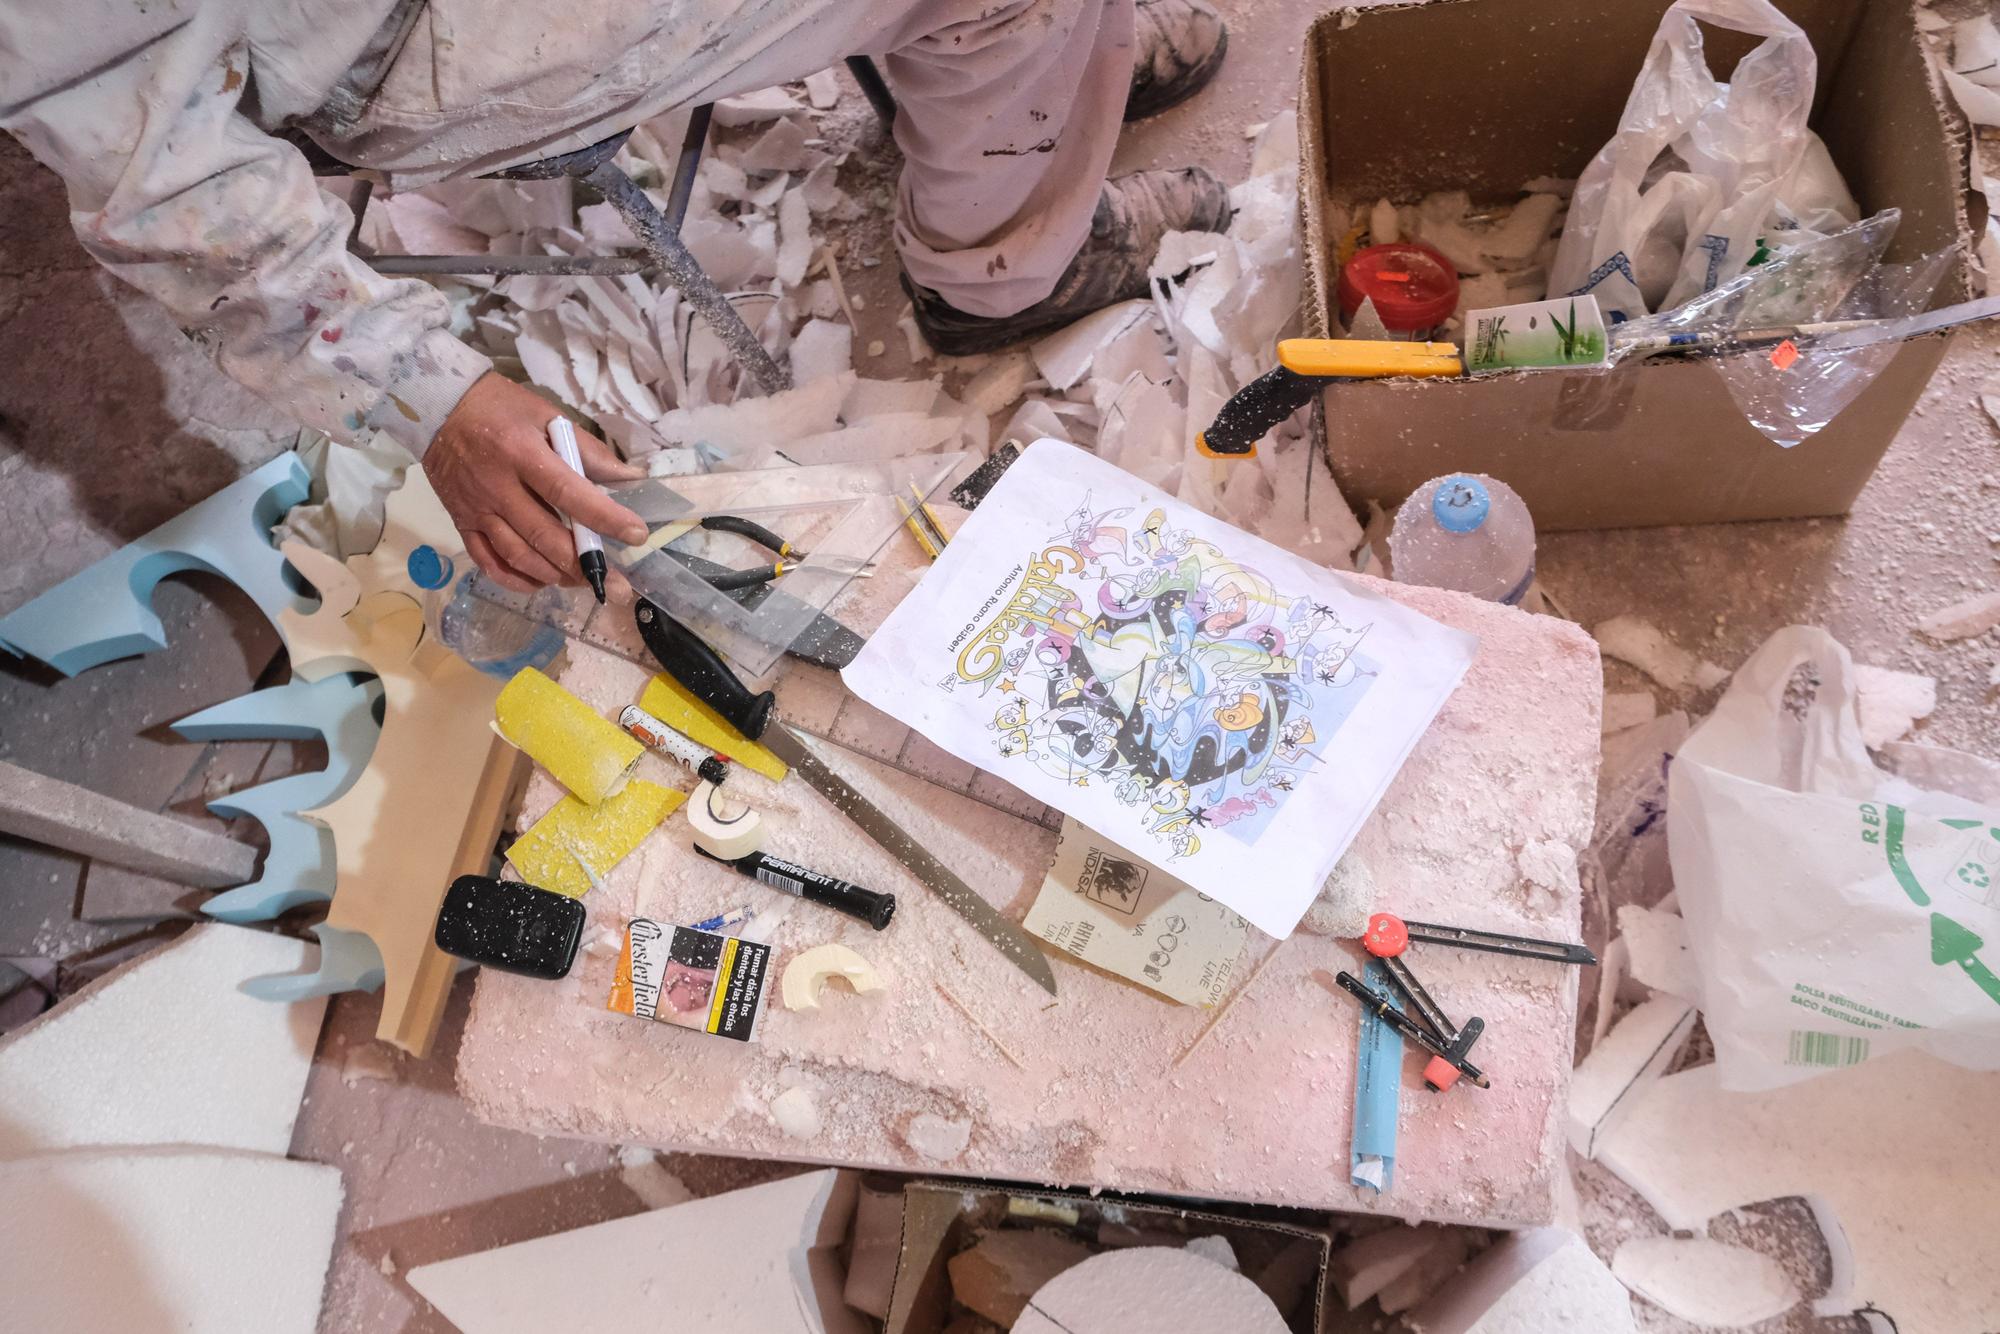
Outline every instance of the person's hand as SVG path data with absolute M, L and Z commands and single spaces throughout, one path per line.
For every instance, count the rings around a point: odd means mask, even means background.
M 464 539 L 466 552 L 481 569 L 505 587 L 525 593 L 551 583 L 582 584 L 572 533 L 561 516 L 572 517 L 610 541 L 638 544 L 649 531 L 638 517 L 569 470 L 548 441 L 547 426 L 558 411 L 533 391 L 490 371 L 467 392 L 433 439 L 421 462 L 434 490 Z M 576 437 L 585 471 L 594 482 L 632 481 L 648 475 L 644 469 L 622 462 L 606 444 L 580 429 Z

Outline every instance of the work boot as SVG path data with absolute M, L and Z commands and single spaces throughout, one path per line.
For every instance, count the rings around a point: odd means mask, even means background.
M 1224 231 L 1232 215 L 1226 187 L 1202 168 L 1140 171 L 1106 181 L 1094 214 L 1090 234 L 1049 297 L 1014 315 L 991 317 L 968 315 L 953 308 L 937 293 L 902 277 L 919 328 L 935 351 L 951 357 L 980 354 L 1056 329 L 1112 304 L 1149 295 L 1147 270 L 1168 231 Z
M 1227 47 L 1227 30 L 1218 12 L 1204 0 L 1136 0 L 1136 50 L 1135 67 L 1123 119 L 1128 123 L 1156 115 L 1187 100 L 1207 84 L 1219 68 Z

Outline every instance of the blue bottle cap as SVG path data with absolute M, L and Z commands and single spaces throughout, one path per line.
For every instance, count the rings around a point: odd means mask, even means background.
M 1485 486 L 1476 478 L 1462 473 L 1443 479 L 1434 495 L 1431 511 L 1441 528 L 1453 533 L 1467 533 L 1477 530 L 1487 518 L 1490 510 L 1490 496 Z
M 442 589 L 451 581 L 455 563 L 428 545 L 420 545 L 409 553 L 406 564 L 407 574 L 418 587 L 428 590 Z

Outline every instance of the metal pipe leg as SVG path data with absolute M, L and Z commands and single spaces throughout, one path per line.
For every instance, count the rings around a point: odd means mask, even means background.
M 761 393 L 770 394 L 791 388 L 790 375 L 777 364 L 739 314 L 679 239 L 677 229 L 655 208 L 645 194 L 627 175 L 607 161 L 594 169 L 586 179 L 610 202 L 642 243 L 669 285 L 674 286 L 723 342 L 742 372 Z
M 845 63 L 873 108 L 885 131 L 892 129 L 896 114 L 896 104 L 885 80 L 871 59 L 865 56 L 853 56 L 847 58 Z
M 637 256 L 489 255 L 472 256 L 424 255 L 365 256 L 371 268 L 385 276 L 431 275 L 554 276 L 563 277 L 616 276 L 649 272 L 655 261 Z
M 360 242 L 364 216 L 372 197 L 374 183 L 365 177 L 356 180 L 350 201 L 353 223 L 346 241 L 346 248 L 354 254 L 366 256 L 366 251 Z
M 678 234 L 683 223 L 712 118 L 713 104 L 702 104 L 692 109 L 677 162 L 664 215 L 672 230 Z

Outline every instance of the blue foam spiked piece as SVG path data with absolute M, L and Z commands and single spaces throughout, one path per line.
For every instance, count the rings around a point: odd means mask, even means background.
M 310 972 L 262 975 L 244 980 L 238 990 L 255 998 L 282 1003 L 352 991 L 372 991 L 382 987 L 386 973 L 379 950 L 372 939 L 364 933 L 318 923 L 312 929 L 321 944 L 316 968 Z
M 246 816 L 260 821 L 268 834 L 269 848 L 257 880 L 214 896 L 203 905 L 204 914 L 235 923 L 268 921 L 299 905 L 331 899 L 336 885 L 334 843 L 330 830 L 297 814 L 330 803 L 349 789 L 363 771 L 381 734 L 375 713 L 383 692 L 380 681 L 372 676 L 336 674 L 315 682 L 294 681 L 227 701 L 176 722 L 172 730 L 190 740 L 324 739 L 329 761 L 324 769 L 292 775 L 225 795 L 208 803 L 208 810 L 227 818 Z
M 308 498 L 309 474 L 295 453 L 286 452 L 0 619 L 0 643 L 71 676 L 96 665 L 164 648 L 165 632 L 150 603 L 159 580 L 190 568 L 218 574 L 240 587 L 274 625 L 281 610 L 306 610 L 311 602 L 287 581 L 285 560 L 270 541 L 269 530 L 287 511 Z

